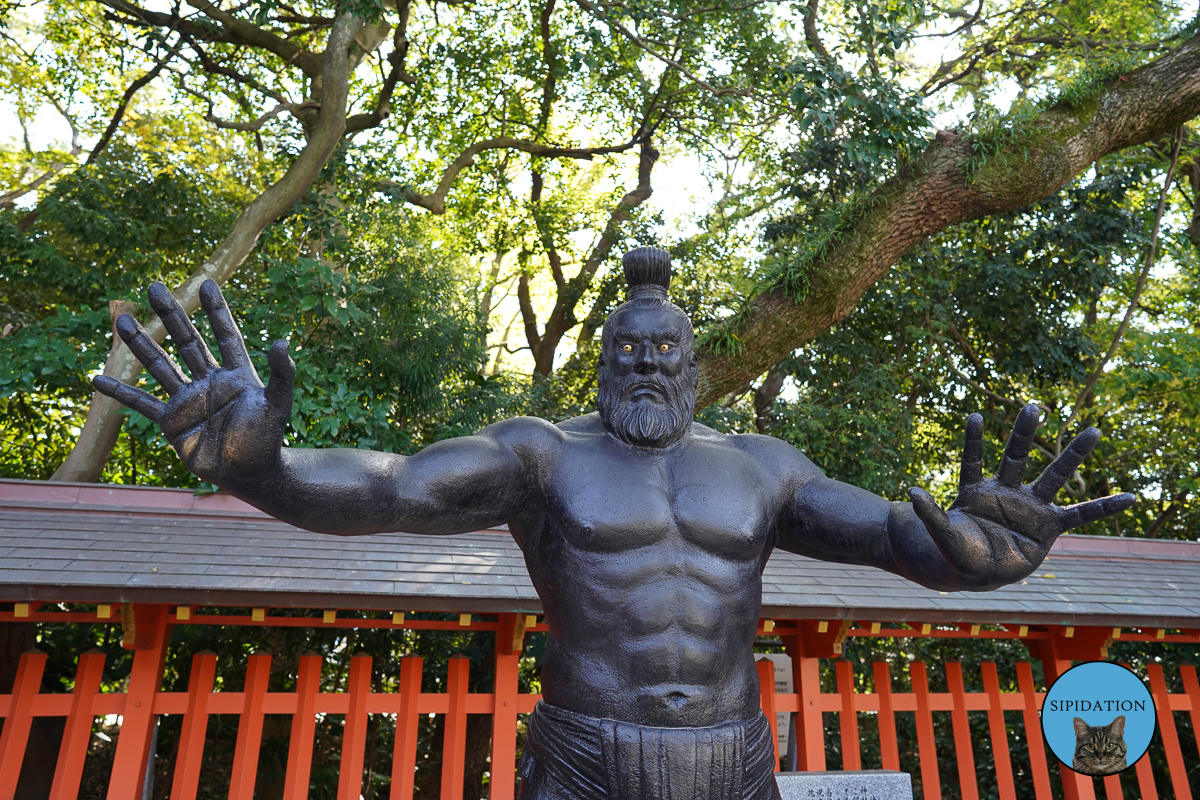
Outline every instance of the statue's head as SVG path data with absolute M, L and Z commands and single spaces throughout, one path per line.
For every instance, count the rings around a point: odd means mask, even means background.
M 669 254 L 660 248 L 642 247 L 626 253 L 623 260 L 625 275 L 629 287 L 627 300 L 609 316 L 603 328 L 597 405 L 602 422 L 609 431 L 626 443 L 644 447 L 664 447 L 681 439 L 689 428 L 695 408 L 698 364 L 694 351 L 694 333 L 689 317 L 668 299 L 671 271 Z

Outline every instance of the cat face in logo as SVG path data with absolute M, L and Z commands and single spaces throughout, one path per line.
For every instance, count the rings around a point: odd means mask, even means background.
M 1126 757 L 1127 748 L 1123 735 L 1126 718 L 1120 714 L 1108 725 L 1090 726 L 1082 718 L 1074 717 L 1074 726 L 1076 737 L 1076 746 L 1071 768 L 1077 772 L 1095 776 L 1105 776 L 1114 774 L 1127 768 Z

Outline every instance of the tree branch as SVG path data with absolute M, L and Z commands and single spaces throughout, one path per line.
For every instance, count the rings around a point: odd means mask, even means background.
M 334 24 L 322 59 L 320 112 L 303 149 L 280 179 L 265 190 L 242 211 L 229 232 L 209 257 L 174 293 L 188 315 L 199 309 L 199 288 L 208 278 L 223 284 L 238 269 L 255 246 L 263 230 L 297 201 L 312 184 L 342 139 L 349 91 L 349 48 L 363 22 L 347 14 L 340 14 Z M 78 441 L 67 459 L 55 472 L 51 481 L 95 481 L 116 442 L 124 417 L 119 404 L 97 392 L 94 396 Z M 123 342 L 118 342 L 106 362 L 104 374 L 127 383 L 135 382 L 143 367 Z M 146 333 L 160 343 L 167 332 L 159 319 L 146 323 Z
M 707 341 L 731 340 L 734 334 L 745 350 L 703 348 L 698 407 L 711 403 L 757 376 L 851 312 L 864 292 L 918 242 L 955 224 L 1020 208 L 1050 195 L 1107 154 L 1153 140 L 1200 113 L 1200 37 L 1193 37 L 1169 54 L 1112 81 L 1090 101 L 1075 107 L 1055 106 L 1024 122 L 982 161 L 978 144 L 950 130 L 939 133 L 921 158 L 848 211 L 836 222 L 836 245 L 819 254 L 801 255 L 797 267 L 807 279 L 807 295 L 801 300 L 790 295 L 785 284 L 765 286 L 741 313 L 705 333 Z
M 476 142 L 465 149 L 445 170 L 437 188 L 432 194 L 424 195 L 416 192 L 409 186 L 402 186 L 389 181 L 381 181 L 381 186 L 398 191 L 407 202 L 424 208 L 436 214 L 445 213 L 445 200 L 459 174 L 474 163 L 475 156 L 488 150 L 499 149 L 510 149 L 543 157 L 563 157 L 590 160 L 596 156 L 624 152 L 642 143 L 648 132 L 641 129 L 631 140 L 623 144 L 580 148 L 564 148 L 511 137 L 497 137 Z
M 734 86 L 715 87 L 689 70 L 680 63 L 661 53 L 621 23 L 613 19 L 594 3 L 589 0 L 574 0 L 578 6 L 594 16 L 610 28 L 618 32 L 636 46 L 682 75 L 695 84 L 716 96 L 744 96 L 750 94 L 750 90 Z
M 106 147 L 120 125 L 129 104 L 136 92 L 156 78 L 170 60 L 176 54 L 169 49 L 156 63 L 154 67 L 139 78 L 133 81 L 126 89 L 107 127 L 85 162 L 85 166 L 91 164 Z
M 273 109 L 254 120 L 246 122 L 235 122 L 222 119 L 216 116 L 212 111 L 212 105 L 210 100 L 210 109 L 205 115 L 204 119 L 219 128 L 244 132 L 258 132 L 265 123 L 286 111 L 295 114 L 305 109 L 320 108 L 322 104 L 312 101 L 307 101 L 303 103 L 281 103 Z
M 35 191 L 62 171 L 73 164 L 71 162 L 56 162 L 48 169 L 35 179 L 7 193 L 0 195 L 0 209 L 14 205 L 16 200 L 29 193 Z
M 178 15 L 148 10 L 125 0 L 95 0 L 101 4 L 128 17 L 106 16 L 116 22 L 144 27 L 169 28 L 196 40 L 210 42 L 215 41 L 252 47 L 272 53 L 288 64 L 294 64 L 311 78 L 319 78 L 322 68 L 321 57 L 249 22 L 222 10 L 207 0 L 188 0 L 190 5 L 225 27 L 221 32 Z
M 819 9 L 819 0 L 809 0 L 805 10 L 803 28 L 806 42 L 811 52 L 819 58 L 830 63 L 833 59 L 819 37 L 816 25 Z
M 230 42 L 236 44 L 244 44 L 271 52 L 288 64 L 294 64 L 311 78 L 316 79 L 321 76 L 323 68 L 321 57 L 247 21 L 241 19 L 228 12 L 222 10 L 209 0 L 186 0 L 189 5 L 225 26 Z M 123 2 L 123 0 L 101 0 L 105 2 Z
M 1061 453 L 1061 446 L 1064 435 L 1071 425 L 1079 416 L 1080 410 L 1086 402 L 1104 369 L 1115 354 L 1127 331 L 1133 315 L 1138 308 L 1140 297 L 1145 287 L 1148 276 L 1155 263 L 1158 237 L 1166 200 L 1173 184 L 1183 138 L 1182 131 L 1177 129 L 1174 135 L 1174 144 L 1170 164 L 1163 185 L 1156 210 L 1143 267 L 1138 276 L 1132 297 L 1110 345 L 1105 354 L 1090 374 L 1083 388 L 1073 404 L 1071 413 L 1058 432 L 1056 443 L 1056 451 Z
M 393 35 L 393 50 L 389 58 L 391 69 L 380 89 L 373 111 L 352 116 L 347 120 L 346 133 L 350 134 L 376 127 L 390 115 L 390 103 L 396 87 L 399 81 L 411 86 L 417 82 L 417 78 L 407 72 L 406 61 L 409 45 L 407 34 L 410 6 L 409 0 L 403 0 L 398 7 L 400 21 Z
M 1025 407 L 1025 403 L 996 393 L 957 368 L 949 356 L 942 341 L 935 338 L 935 343 L 947 366 L 953 374 L 971 388 L 996 402 L 1019 409 Z
M 202 69 L 209 74 L 225 76 L 267 96 L 279 103 L 289 102 L 282 94 L 265 86 L 256 79 L 230 67 L 216 62 L 199 43 L 195 38 L 181 32 L 181 36 L 197 55 Z

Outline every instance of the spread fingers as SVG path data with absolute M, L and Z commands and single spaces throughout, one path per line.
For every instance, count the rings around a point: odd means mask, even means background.
M 92 384 L 97 391 L 112 398 L 157 423 L 166 407 L 166 404 L 144 391 L 128 385 L 108 376 L 100 375 L 93 378 Z
M 125 314 L 119 317 L 116 323 L 117 332 L 136 357 L 166 391 L 170 395 L 174 395 L 188 380 L 160 346 L 150 338 L 140 324 L 131 315 Z
M 997 476 L 1000 484 L 1016 488 L 1021 485 L 1023 472 L 1039 422 L 1040 414 L 1038 407 L 1033 404 L 1028 404 L 1020 412 L 1008 439 Z
M 218 368 L 207 346 L 200 337 L 195 327 L 180 304 L 161 282 L 156 282 L 147 290 L 151 306 L 160 318 L 175 343 L 182 359 L 192 374 L 193 378 L 201 378 Z
M 202 285 L 199 292 L 201 303 L 207 315 L 220 352 L 222 365 L 225 369 L 242 369 L 250 364 L 244 341 L 219 288 L 215 281 L 207 280 Z

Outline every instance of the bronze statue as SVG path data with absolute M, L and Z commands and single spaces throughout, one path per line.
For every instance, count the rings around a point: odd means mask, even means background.
M 533 715 L 521 768 L 521 799 L 724 800 L 778 797 L 769 727 L 759 708 L 759 689 L 752 649 L 761 605 L 761 572 L 774 547 L 824 560 L 878 566 L 935 589 L 985 591 L 1022 579 L 1039 565 L 1060 532 L 1129 508 L 1135 498 L 1124 493 L 1060 509 L 1052 499 L 1096 444 L 1100 432 L 1088 428 L 1030 485 L 1022 485 L 1022 473 L 1040 417 L 1034 405 L 1019 414 L 995 478 L 982 476 L 982 417 L 968 419 L 958 498 L 943 511 L 925 490 L 911 489 L 911 503 L 893 502 L 828 478 L 793 446 L 768 436 L 722 434 L 692 421 L 698 370 L 691 322 L 667 297 L 671 263 L 665 250 L 641 247 L 624 256 L 630 298 L 609 317 L 603 329 L 598 412 L 556 424 L 533 418 L 509 419 L 468 437 L 439 442 L 410 457 L 351 449 L 314 450 L 281 447 L 292 401 L 294 366 L 284 340 L 269 350 L 270 381 L 264 387 L 251 365 L 241 336 L 217 285 L 208 281 L 200 291 L 223 361 L 217 365 L 180 306 L 160 282 L 149 288 L 150 304 L 164 322 L 192 376 L 189 380 L 129 315 L 117 320 L 118 333 L 171 397 L 168 403 L 108 377 L 96 377 L 95 388 L 156 421 L 192 472 L 280 519 L 311 530 L 344 536 L 393 531 L 448 535 L 506 524 L 523 551 L 550 630 L 542 671 L 543 700 Z

